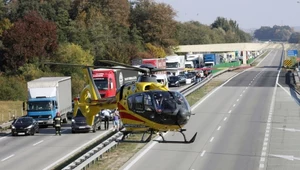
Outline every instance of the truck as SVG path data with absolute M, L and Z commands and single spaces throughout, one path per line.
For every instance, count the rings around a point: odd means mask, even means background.
M 210 67 L 214 66 L 218 64 L 220 64 L 220 56 L 218 55 L 216 55 L 212 53 L 208 54 L 204 54 L 203 58 L 204 60 L 204 64 L 206 67 Z
M 96 86 L 100 94 L 101 98 L 115 97 L 117 91 L 120 87 L 126 83 L 131 82 L 136 82 L 139 74 L 138 71 L 128 70 L 121 69 L 125 67 L 115 67 L 111 69 L 94 69 L 92 72 L 93 78 Z
M 142 64 L 150 64 L 157 68 L 162 69 L 166 69 L 166 59 L 164 58 L 154 58 L 150 59 L 144 59 L 142 60 Z M 164 71 L 160 71 L 162 72 L 157 72 L 154 74 L 163 74 L 167 73 Z
M 27 82 L 28 94 L 28 98 L 26 110 L 27 110 L 27 115 L 33 118 L 38 121 L 39 125 L 42 126 L 48 127 L 49 125 L 53 126 L 53 119 L 56 115 L 58 111 L 61 116 L 64 123 L 67 123 L 67 113 L 72 111 L 72 105 L 71 82 L 71 77 L 42 77 L 37 79 Z
M 192 68 L 200 68 L 201 66 L 202 64 L 203 66 L 203 54 L 187 54 L 186 57 L 186 62 L 191 63 L 189 62 L 193 62 L 193 66 L 195 66 Z
M 166 67 L 172 69 L 174 69 L 174 71 L 168 71 L 167 74 L 169 75 L 173 75 L 178 76 L 176 75 L 184 74 L 185 64 L 185 56 L 183 55 L 174 55 L 170 56 L 166 56 Z

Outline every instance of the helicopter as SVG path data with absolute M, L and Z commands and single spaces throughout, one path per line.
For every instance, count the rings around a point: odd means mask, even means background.
M 120 131 L 123 135 L 121 139 L 117 142 L 126 142 L 145 143 L 151 141 L 153 134 L 158 134 L 161 138 L 161 140 L 155 140 L 161 143 L 183 143 L 187 144 L 195 142 L 197 132 L 193 135 L 191 139 L 187 141 L 184 131 L 187 131 L 183 127 L 189 120 L 192 114 L 189 104 L 184 96 L 180 93 L 176 91 L 170 91 L 167 86 L 157 82 L 154 72 L 169 70 L 171 69 L 158 69 L 151 65 L 142 65 L 138 68 L 125 64 L 107 60 L 99 60 L 99 63 L 103 66 L 85 66 L 73 64 L 66 64 L 73 66 L 83 66 L 84 79 L 87 84 L 81 92 L 80 97 L 76 100 L 74 100 L 74 111 L 73 115 L 76 116 L 78 107 L 86 118 L 88 124 L 92 124 L 94 120 L 94 116 L 98 114 L 103 109 L 110 109 L 112 110 L 117 108 L 124 128 Z M 122 66 L 124 69 L 137 71 L 143 73 L 138 78 L 136 82 L 127 83 L 121 86 L 114 97 L 106 98 L 101 98 L 92 76 L 92 68 L 111 68 L 114 66 Z M 170 131 L 179 132 L 183 137 L 183 141 L 171 141 L 164 138 L 163 133 Z M 130 140 L 126 140 L 126 135 L 135 133 L 142 133 L 142 139 L 137 141 Z M 48 64 L 65 65 L 61 63 L 46 63 Z M 145 139 L 146 133 L 149 136 Z

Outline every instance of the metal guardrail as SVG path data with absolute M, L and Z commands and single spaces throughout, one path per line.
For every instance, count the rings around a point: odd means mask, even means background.
M 95 163 L 95 161 L 98 161 L 102 156 L 102 155 L 118 145 L 118 141 L 117 143 L 116 140 L 121 138 L 122 135 L 120 131 L 105 141 L 89 151 L 62 169 L 65 170 L 80 170 L 85 169 L 90 166 L 91 163 Z M 224 73 L 228 71 L 230 71 L 230 69 L 227 69 L 220 71 L 215 74 L 209 76 L 200 82 L 187 87 L 187 88 L 181 91 L 181 93 L 185 96 L 189 95 L 190 94 L 194 91 L 202 87 L 203 86 L 215 77 Z

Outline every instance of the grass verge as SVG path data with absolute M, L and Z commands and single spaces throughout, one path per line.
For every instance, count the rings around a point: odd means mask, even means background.
M 99 170 L 97 169 L 106 170 L 116 170 L 120 168 L 132 157 L 141 149 L 147 144 L 139 143 L 120 143 L 117 147 L 113 149 L 109 152 L 104 154 L 101 159 L 94 164 L 87 168 L 89 170 Z M 191 106 L 201 99 L 204 96 L 214 89 L 226 81 L 225 79 L 221 81 L 222 80 L 216 80 L 212 79 L 209 83 L 206 84 L 201 88 L 193 92 L 193 93 L 186 97 L 188 101 Z M 130 140 L 139 140 L 141 139 L 141 135 L 139 134 L 133 134 L 127 139 Z M 238 70 L 234 70 L 234 72 L 240 72 L 244 70 L 242 69 L 236 69 Z
M 14 115 L 17 117 L 23 116 L 21 115 L 24 114 L 22 108 L 23 110 L 23 102 L 21 101 L 0 101 L 0 124 L 8 121 L 11 120 L 13 115 Z
M 256 60 L 250 65 L 255 66 L 265 57 L 267 56 L 265 55 L 268 55 L 270 51 L 265 52 L 263 55 L 262 53 L 262 56 L 258 57 L 260 58 Z

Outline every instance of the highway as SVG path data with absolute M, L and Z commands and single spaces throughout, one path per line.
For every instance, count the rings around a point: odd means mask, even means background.
M 284 131 L 277 132 L 272 129 L 273 124 L 280 128 L 285 127 L 283 123 L 289 123 L 293 122 L 293 116 L 300 124 L 299 115 L 299 105 L 295 105 L 295 100 L 287 94 L 283 94 L 284 88 L 290 92 L 286 87 L 277 87 L 277 82 L 283 82 L 285 77 L 281 74 L 279 74 L 282 50 L 278 44 L 278 49 L 274 49 L 257 65 L 259 66 L 248 69 L 241 73 L 236 75 L 215 90 L 210 93 L 193 107 L 193 112 L 196 113 L 185 127 L 187 131 L 186 133 L 189 139 L 196 131 L 198 135 L 194 143 L 190 144 L 162 144 L 155 142 L 151 142 L 123 166 L 121 169 L 128 170 L 163 170 L 167 169 L 178 170 L 234 170 L 277 169 L 279 164 L 280 169 L 285 169 L 289 165 L 283 166 L 286 159 L 278 158 L 278 155 L 282 155 L 285 152 L 281 148 L 287 148 L 285 154 L 290 155 L 292 151 L 295 157 L 299 154 L 299 137 L 293 137 L 298 142 L 294 143 L 290 138 L 288 142 L 283 139 L 284 135 Z M 182 139 L 181 135 L 169 132 L 165 138 L 171 140 L 178 140 Z M 289 167 L 299 167 L 299 160 Z M 272 115 L 278 114 L 275 122 L 272 122 Z M 283 113 L 287 110 L 286 107 L 291 108 L 289 113 Z M 282 100 L 291 102 L 286 105 Z M 276 157 L 268 154 L 278 154 Z M 298 128 L 300 132 L 300 126 L 298 123 Z M 284 98 L 279 95 L 286 95 Z M 279 106 L 276 103 L 282 102 Z M 284 117 L 285 114 L 291 117 Z M 293 151 L 289 150 L 293 146 Z
M 62 136 L 54 136 L 55 130 L 52 128 L 41 128 L 39 133 L 35 134 L 35 136 L 21 136 L 13 137 L 10 135 L 5 136 L 0 138 L 0 170 L 6 170 L 25 169 L 38 170 L 49 169 L 53 166 L 77 151 L 83 146 L 88 144 L 97 138 L 105 136 L 109 131 L 100 130 L 95 133 L 82 133 L 72 134 L 70 124 L 65 124 L 62 130 Z M 170 88 L 170 89 L 175 91 L 179 91 L 187 87 L 185 86 Z

